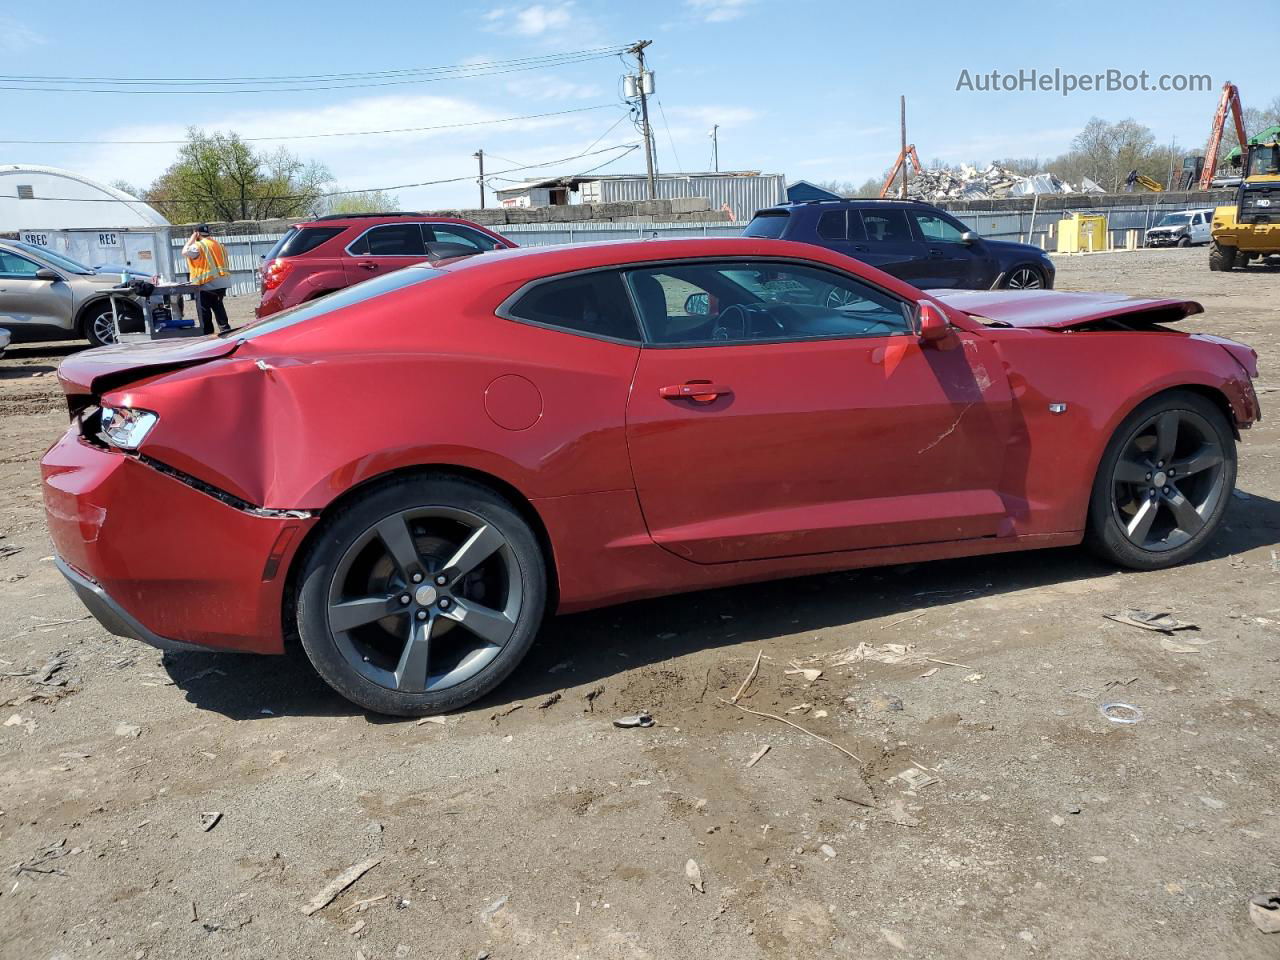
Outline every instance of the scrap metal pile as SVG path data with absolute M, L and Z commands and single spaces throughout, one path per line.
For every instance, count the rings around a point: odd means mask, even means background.
M 950 199 L 959 200 L 981 200 L 1055 193 L 1100 193 L 1105 192 L 1095 183 L 1085 177 L 1079 189 L 1050 173 L 1040 173 L 1028 177 L 1019 175 L 994 162 L 981 170 L 964 163 L 956 168 L 925 169 L 908 181 L 908 196 L 931 201 Z

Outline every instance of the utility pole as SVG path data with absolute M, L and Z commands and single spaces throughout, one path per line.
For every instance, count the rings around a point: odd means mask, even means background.
M 901 95 L 900 100 L 901 164 L 902 164 L 900 190 L 899 195 L 901 199 L 907 199 L 907 153 L 906 116 L 905 95 Z
M 636 56 L 638 68 L 637 89 L 641 109 L 642 135 L 644 140 L 649 199 L 656 199 L 655 170 L 652 137 L 647 105 L 646 76 L 644 50 L 653 41 L 646 40 L 638 42 L 627 51 Z
M 712 148 L 713 169 L 714 173 L 719 171 L 718 160 L 718 125 L 713 125 L 711 130 Z
M 484 153 L 483 149 L 479 149 L 472 155 L 478 160 L 479 166 L 479 175 L 477 181 L 479 186 L 480 196 L 480 209 L 485 209 L 485 193 L 484 170 Z

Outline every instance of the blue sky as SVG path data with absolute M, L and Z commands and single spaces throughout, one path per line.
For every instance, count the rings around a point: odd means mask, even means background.
M 1166 3 L 1141 8 L 1112 3 L 840 2 L 821 0 L 653 0 L 644 4 L 562 0 L 534 3 L 313 0 L 305 5 L 228 0 L 195 8 L 134 1 L 126 18 L 74 1 L 0 10 L 0 50 L 5 74 L 133 77 L 290 75 L 376 71 L 522 58 L 648 39 L 659 92 L 653 115 L 662 170 L 709 168 L 711 124 L 720 124 L 720 168 L 783 172 L 788 178 L 858 180 L 881 173 L 897 153 L 898 94 L 907 95 L 909 132 L 923 159 L 954 162 L 1061 153 L 1090 116 L 1139 118 L 1164 142 L 1203 143 L 1223 80 L 1239 83 L 1245 105 L 1261 106 L 1280 94 L 1267 57 L 1243 57 L 1192 26 L 1206 15 L 1203 3 Z M 489 170 L 532 164 L 632 142 L 638 137 L 627 119 L 617 125 L 622 62 L 610 58 L 496 76 L 362 89 L 215 95 L 132 95 L 4 91 L 4 139 L 175 139 L 189 124 L 261 137 L 447 124 L 598 106 L 603 109 L 506 124 L 408 134 L 295 141 L 285 145 L 296 154 L 325 163 L 345 190 L 475 175 L 474 150 L 485 148 Z M 959 73 L 1031 69 L 1211 74 L 1208 92 L 976 93 L 955 90 Z M 148 184 L 174 158 L 173 146 L 0 144 L 0 162 L 50 164 L 110 180 Z M 403 207 L 474 206 L 477 187 L 467 182 L 398 190 Z M 509 177 L 580 172 L 617 154 L 605 153 Z M 635 152 L 602 169 L 611 173 L 643 170 L 642 156 Z M 217 8 L 223 11 L 220 24 L 182 32 Z M 149 49 L 146 34 L 154 26 L 159 41 Z

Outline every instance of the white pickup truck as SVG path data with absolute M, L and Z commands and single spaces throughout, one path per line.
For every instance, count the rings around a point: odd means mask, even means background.
M 1154 226 L 1147 230 L 1145 237 L 1145 246 L 1150 247 L 1175 246 L 1184 247 L 1192 245 L 1208 244 L 1211 238 L 1212 208 L 1165 213 Z

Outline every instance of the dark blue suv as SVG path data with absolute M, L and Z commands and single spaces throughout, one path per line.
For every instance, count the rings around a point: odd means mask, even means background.
M 777 238 L 815 244 L 872 265 L 921 289 L 948 288 L 983 289 L 997 287 L 1016 289 L 1052 288 L 1056 270 L 1047 255 L 1038 246 L 980 238 L 959 221 L 934 206 L 915 200 L 849 199 L 789 203 L 758 211 L 743 233 L 747 236 Z

